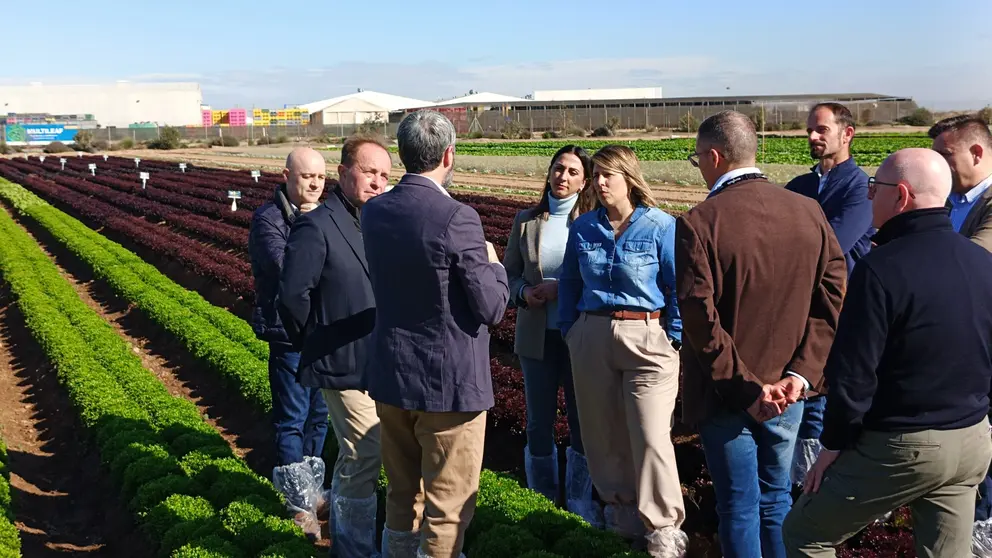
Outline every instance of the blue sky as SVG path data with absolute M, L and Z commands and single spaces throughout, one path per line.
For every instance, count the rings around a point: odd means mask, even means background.
M 453 97 L 472 89 L 522 96 L 536 89 L 661 86 L 664 96 L 834 92 L 872 92 L 910 96 L 933 109 L 976 108 L 992 103 L 992 2 L 985 0 L 945 0 L 924 11 L 921 3 L 890 0 L 836 0 L 820 3 L 765 0 L 761 2 L 632 0 L 550 2 L 515 0 L 489 2 L 474 10 L 468 0 L 352 2 L 173 1 L 151 2 L 49 0 L 41 10 L 26 1 L 4 6 L 4 21 L 46 20 L 40 27 L 8 23 L 4 41 L 20 40 L 23 49 L 7 47 L 0 74 L 0 83 L 95 83 L 126 79 L 134 81 L 197 81 L 203 89 L 205 102 L 218 107 L 302 103 L 352 92 L 359 87 L 428 100 Z

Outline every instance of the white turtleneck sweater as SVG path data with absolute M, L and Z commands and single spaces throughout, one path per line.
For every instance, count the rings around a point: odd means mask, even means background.
M 549 195 L 549 218 L 542 228 L 539 250 L 541 272 L 546 279 L 558 279 L 563 261 L 569 226 L 568 217 L 578 199 L 579 194 L 575 193 L 567 198 L 559 199 Z M 558 301 L 554 300 L 546 304 L 546 328 L 551 329 L 557 329 Z

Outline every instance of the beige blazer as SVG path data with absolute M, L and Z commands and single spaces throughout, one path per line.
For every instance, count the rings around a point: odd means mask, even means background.
M 521 293 L 523 287 L 537 285 L 544 281 L 539 265 L 540 257 L 539 251 L 541 231 L 546 223 L 533 208 L 521 211 L 516 215 L 509 237 L 503 260 L 508 278 L 511 304 L 517 307 L 514 352 L 519 356 L 536 359 L 543 359 L 546 327 L 546 308 L 527 308 Z
M 976 202 L 966 217 L 962 225 L 960 233 L 968 237 L 974 242 L 992 253 L 992 188 L 990 186 Z

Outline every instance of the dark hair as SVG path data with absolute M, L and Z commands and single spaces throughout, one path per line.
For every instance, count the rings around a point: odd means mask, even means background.
M 388 147 L 385 141 L 381 136 L 373 134 L 354 134 L 346 139 L 342 147 L 340 163 L 346 167 L 350 167 L 354 162 L 354 160 L 360 147 L 367 144 L 372 144 L 377 145 L 388 153 Z
M 697 134 L 697 144 L 702 144 L 716 148 L 730 163 L 741 163 L 755 160 L 757 152 L 757 135 L 754 124 L 751 119 L 738 111 L 726 110 L 717 113 L 707 118 L 700 124 Z
M 809 111 L 811 115 L 821 108 L 826 108 L 830 110 L 834 117 L 836 122 L 843 128 L 849 127 L 856 128 L 856 121 L 850 110 L 845 105 L 835 102 L 822 102 L 817 104 Z
M 579 197 L 569 217 L 571 220 L 590 209 L 593 202 L 589 198 L 590 190 L 588 183 L 591 179 L 592 171 L 592 162 L 591 157 L 583 147 L 570 144 L 562 147 L 553 156 L 549 165 L 544 189 L 541 197 L 534 209 L 535 213 L 546 220 L 549 216 L 550 210 L 551 178 L 554 166 L 560 157 L 565 154 L 572 154 L 579 158 L 583 169 L 584 179 L 587 184 L 579 193 Z
M 967 132 L 967 139 L 982 143 L 984 148 L 992 149 L 992 132 L 990 132 L 988 124 L 977 115 L 964 114 L 940 120 L 929 129 L 928 135 L 931 139 L 935 139 L 942 134 L 949 131 L 960 132 Z

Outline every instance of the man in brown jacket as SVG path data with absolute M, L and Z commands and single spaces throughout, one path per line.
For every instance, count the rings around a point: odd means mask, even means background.
M 785 557 L 781 525 L 791 506 L 790 468 L 806 390 L 820 388 L 823 367 L 834 337 L 847 279 L 846 259 L 818 202 L 771 184 L 755 165 L 757 138 L 753 123 L 743 114 L 726 110 L 705 120 L 699 128 L 695 151 L 688 160 L 700 170 L 711 192 L 708 198 L 677 220 L 676 272 L 679 306 L 683 321 L 683 421 L 698 426 L 716 494 L 722 552 L 726 557 Z

